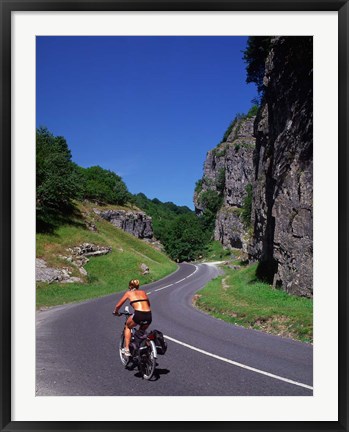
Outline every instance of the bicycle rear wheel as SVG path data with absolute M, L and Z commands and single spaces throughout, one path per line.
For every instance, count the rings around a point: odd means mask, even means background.
M 141 354 L 139 365 L 139 370 L 142 375 L 143 379 L 150 380 L 153 376 L 155 369 L 156 363 L 156 359 L 154 355 L 154 351 L 151 345 L 153 342 L 151 341 L 142 355 Z

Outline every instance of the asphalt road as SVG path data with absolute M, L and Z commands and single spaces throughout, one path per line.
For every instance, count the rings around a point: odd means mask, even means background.
M 142 380 L 137 370 L 127 370 L 120 363 L 117 347 L 125 318 L 112 316 L 113 308 L 121 293 L 81 303 L 59 307 L 37 312 L 36 345 L 36 395 L 64 395 L 68 396 L 85 395 L 135 395 L 226 396 L 291 395 L 312 396 L 313 358 L 311 345 L 228 324 L 199 311 L 191 305 L 194 293 L 220 272 L 215 265 L 202 264 L 197 266 L 183 263 L 174 274 L 162 280 L 144 287 L 151 301 L 153 316 L 152 328 L 160 330 L 167 336 L 168 348 L 166 355 L 159 356 L 154 381 Z

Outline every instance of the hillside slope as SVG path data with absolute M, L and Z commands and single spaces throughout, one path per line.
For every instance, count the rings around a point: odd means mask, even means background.
M 36 250 L 37 258 L 43 260 L 49 268 L 53 268 L 60 271 L 64 270 L 73 279 L 71 283 L 53 282 L 37 282 L 37 292 L 36 299 L 37 307 L 49 306 L 84 300 L 109 294 L 127 289 L 129 279 L 135 278 L 139 279 L 142 285 L 159 279 L 176 270 L 177 265 L 152 245 L 141 240 L 117 228 L 94 212 L 93 207 L 101 211 L 107 208 L 85 203 L 77 203 L 77 210 L 75 214 L 68 222 L 56 229 L 54 233 L 36 234 Z M 89 257 L 87 263 L 80 267 L 76 263 L 73 253 L 86 243 L 99 247 L 111 248 L 110 252 L 104 255 Z M 121 210 L 131 210 L 114 206 L 107 206 L 108 209 Z M 144 274 L 144 267 L 149 267 L 149 272 Z M 76 282 L 74 278 L 78 278 L 82 282 Z

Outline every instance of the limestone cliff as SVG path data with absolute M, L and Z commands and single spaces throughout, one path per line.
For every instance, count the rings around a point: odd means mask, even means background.
M 216 216 L 214 235 L 215 240 L 219 240 L 226 247 L 243 248 L 246 252 L 248 243 L 248 229 L 243 222 L 241 215 L 243 203 L 247 193 L 247 186 L 253 181 L 253 153 L 255 145 L 253 134 L 254 116 L 238 116 L 233 122 L 224 142 L 220 143 L 217 147 L 207 153 L 204 168 L 204 174 L 195 191 L 194 198 L 196 213 L 200 215 L 205 209 L 205 195 L 210 191 L 221 197 L 221 205 Z
M 226 140 L 208 153 L 204 167 L 204 176 L 197 185 L 194 197 L 196 212 L 200 215 L 205 209 L 205 194 L 215 193 L 221 197 L 220 208 L 216 215 L 214 237 L 226 247 L 237 247 L 247 251 L 251 261 L 258 261 L 258 276 L 277 287 L 295 295 L 311 297 L 313 290 L 313 185 L 313 93 L 312 37 L 276 37 L 271 40 L 265 64 L 264 88 L 262 102 L 255 118 L 239 118 L 234 122 Z M 252 197 L 251 226 L 246 228 L 241 215 L 248 183 L 252 186 Z
M 250 257 L 259 261 L 259 276 L 290 293 L 305 296 L 312 296 L 312 238 L 312 218 L 313 133 L 312 120 L 313 116 L 312 97 L 312 37 L 279 37 L 273 39 L 266 63 L 264 82 L 264 102 L 258 114 L 255 125 L 256 147 L 254 154 L 255 177 L 253 199 L 254 240 L 250 250 Z

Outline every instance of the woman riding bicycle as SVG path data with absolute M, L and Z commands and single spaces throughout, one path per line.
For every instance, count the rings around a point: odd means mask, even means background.
M 130 305 L 134 308 L 134 314 L 129 317 L 126 323 L 125 330 L 125 346 L 121 352 L 127 356 L 130 356 L 129 346 L 131 338 L 131 329 L 137 325 L 140 325 L 141 330 L 146 330 L 149 326 L 152 320 L 152 317 L 150 303 L 147 295 L 144 291 L 139 289 L 140 284 L 138 279 L 134 279 L 129 282 L 129 286 L 127 291 L 116 305 L 113 312 L 116 316 L 119 312 L 119 310 L 124 303 L 128 300 L 130 301 Z

